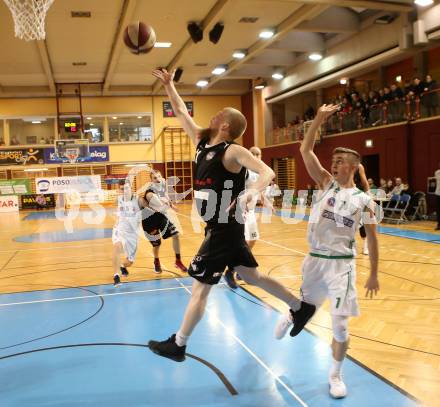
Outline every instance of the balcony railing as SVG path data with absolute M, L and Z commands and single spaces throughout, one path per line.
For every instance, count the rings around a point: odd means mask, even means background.
M 440 115 L 440 88 L 433 91 L 424 93 L 420 95 L 408 95 L 402 98 L 371 105 L 366 104 L 359 108 L 354 107 L 337 113 L 331 117 L 322 127 L 322 137 L 339 133 L 380 126 L 403 122 L 413 121 L 422 118 L 432 117 Z M 307 123 L 302 122 L 298 124 L 290 124 L 286 127 L 273 129 L 272 133 L 269 136 L 269 145 L 272 145 L 302 140 L 304 135 L 304 128 L 307 128 Z

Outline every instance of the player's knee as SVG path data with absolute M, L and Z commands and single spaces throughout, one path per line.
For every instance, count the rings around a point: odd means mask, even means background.
M 347 342 L 349 338 L 348 325 L 348 317 L 344 316 L 332 316 L 332 321 L 333 335 L 335 340 L 340 343 Z
M 151 240 L 150 242 L 153 247 L 157 247 L 161 246 L 161 239 L 159 238 L 160 239 Z
M 129 267 L 133 265 L 133 261 L 131 261 L 127 259 L 126 259 L 123 264 L 124 267 Z
M 258 283 L 262 276 L 261 275 L 257 270 L 253 269 L 244 269 L 239 270 L 237 269 L 236 271 L 240 276 L 247 284 L 254 285 L 258 285 Z

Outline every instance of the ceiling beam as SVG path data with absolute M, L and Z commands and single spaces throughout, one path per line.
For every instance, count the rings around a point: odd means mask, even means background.
M 137 2 L 137 0 L 124 0 L 119 20 L 119 23 L 115 33 L 107 65 L 105 72 L 103 84 L 103 94 L 106 94 L 109 90 L 112 78 L 123 47 L 123 31 L 125 28 L 131 21 Z
M 55 94 L 56 90 L 51 61 L 48 53 L 47 44 L 45 40 L 36 41 L 36 42 L 41 61 L 48 83 L 49 88 L 51 93 Z
M 323 5 L 298 5 L 298 7 L 283 21 L 276 27 L 275 26 L 276 32 L 272 38 L 259 40 L 248 48 L 246 57 L 240 60 L 233 60 L 228 65 L 228 69 L 222 74 L 211 78 L 208 88 L 232 72 L 236 70 L 267 47 L 280 39 L 301 23 L 314 18 L 320 14 L 330 6 Z
M 308 4 L 321 4 L 331 6 L 333 6 L 363 8 L 375 10 L 397 11 L 404 12 L 409 12 L 413 10 L 413 6 L 403 3 L 393 3 L 377 0 L 290 0 L 290 1 L 299 3 Z
M 218 0 L 208 13 L 201 23 L 201 26 L 204 31 L 204 34 L 211 29 L 221 16 L 227 4 L 231 2 L 231 0 Z M 183 56 L 194 44 L 190 36 L 184 44 L 176 54 L 168 65 L 166 70 L 171 71 L 178 67 L 179 63 L 182 59 Z M 153 95 L 160 89 L 161 85 L 160 81 L 156 80 L 153 85 Z

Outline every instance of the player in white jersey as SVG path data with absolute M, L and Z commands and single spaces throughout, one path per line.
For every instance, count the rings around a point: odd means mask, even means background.
M 114 276 L 114 285 L 116 286 L 121 283 L 119 272 L 124 276 L 128 276 L 128 272 L 127 268 L 133 264 L 137 249 L 138 241 L 138 230 L 141 219 L 141 214 L 137 197 L 132 192 L 129 182 L 124 182 L 119 185 L 119 192 L 117 200 L 117 220 L 112 232 L 113 251 L 112 260 Z M 122 256 L 126 257 L 121 261 Z
M 258 202 L 258 198 L 255 197 L 254 200 L 250 206 L 254 208 L 254 209 L 249 209 L 246 215 L 245 224 L 245 239 L 250 249 L 252 250 L 260 236 L 255 212 L 255 207 Z M 234 270 L 228 267 L 228 270 L 224 273 L 224 277 L 226 282 L 230 288 L 235 289 L 238 287 L 234 277 Z M 252 188 L 252 187 L 258 180 L 258 174 L 250 170 L 247 170 L 246 177 L 246 189 Z M 262 159 L 262 153 L 260 148 L 254 146 L 249 149 L 253 156 L 260 160 Z M 261 195 L 261 199 L 264 203 L 266 199 L 262 193 Z M 240 277 L 237 273 L 237 279 L 240 279 Z
M 320 191 L 311 212 L 308 231 L 308 239 L 311 253 L 305 258 L 302 268 L 303 281 L 301 286 L 302 300 L 320 307 L 327 297 L 330 301 L 330 311 L 332 318 L 333 340 L 332 344 L 333 362 L 329 375 L 330 395 L 335 398 L 346 397 L 347 390 L 341 376 L 341 367 L 347 351 L 349 339 L 348 330 L 348 317 L 360 315 L 357 301 L 355 261 L 356 251 L 355 238 L 361 219 L 365 227 L 369 249 L 371 270 L 365 285 L 366 295 L 371 297 L 379 291 L 378 272 L 378 247 L 375 211 L 380 209 L 369 196 L 355 187 L 354 176 L 360 162 L 360 156 L 356 151 L 344 148 L 338 148 L 333 151 L 331 174 L 324 169 L 313 151 L 316 131 L 329 116 L 338 110 L 338 105 L 323 105 L 319 110 L 302 143 L 300 151 L 309 174 L 319 186 Z M 282 317 L 276 326 L 275 335 L 279 340 L 285 335 L 289 327 L 294 324 L 290 336 L 297 335 L 295 327 L 298 318 L 302 324 L 313 316 L 313 311 L 303 316 L 295 312 Z

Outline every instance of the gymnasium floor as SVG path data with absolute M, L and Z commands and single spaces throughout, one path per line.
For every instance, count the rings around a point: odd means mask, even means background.
M 272 331 L 283 304 L 257 290 L 244 285 L 235 292 L 221 284 L 214 289 L 209 301 L 209 310 L 190 342 L 187 362 L 178 364 L 152 354 L 146 347 L 147 339 L 163 339 L 177 329 L 190 293 L 190 279 L 173 268 L 172 244 L 165 242 L 162 247 L 162 262 L 167 270 L 159 277 L 153 274 L 149 243 L 141 239 L 137 260 L 125 284 L 115 289 L 112 285 L 111 252 L 111 228 L 115 219 L 110 209 L 103 223 L 91 226 L 84 221 L 85 210 L 73 222 L 73 233 L 68 234 L 53 212 L 1 214 L 0 250 L 0 319 L 2 328 L 0 338 L 1 406 L 84 405 L 170 406 L 174 405 L 201 406 L 244 405 L 263 406 L 303 405 L 313 406 L 414 406 L 420 404 L 436 406 L 440 397 L 439 286 L 436 282 L 440 268 L 440 234 L 432 231 L 434 224 L 425 222 L 405 227 L 384 227 L 380 236 L 381 258 L 380 269 L 381 291 L 377 299 L 363 299 L 363 287 L 368 271 L 368 257 L 358 257 L 358 285 L 362 315 L 349 324 L 352 336 L 349 360 L 343 366 L 349 394 L 345 400 L 332 400 L 327 394 L 327 372 L 330 361 L 330 319 L 326 306 L 319 311 L 307 330 L 294 340 L 287 338 L 279 342 L 272 338 Z M 271 224 L 261 224 L 261 239 L 254 250 L 261 270 L 280 280 L 297 293 L 300 283 L 300 265 L 307 250 L 305 222 L 275 216 Z M 191 226 L 189 205 L 179 205 L 178 217 L 182 228 L 182 254 L 187 263 L 195 252 L 203 236 Z

